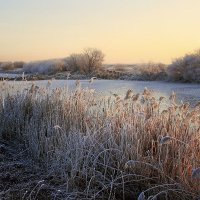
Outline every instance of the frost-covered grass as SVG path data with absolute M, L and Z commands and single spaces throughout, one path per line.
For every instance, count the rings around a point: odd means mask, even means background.
M 130 90 L 122 98 L 115 94 L 109 97 L 100 97 L 91 89 L 82 89 L 78 80 L 76 84 L 76 89 L 70 92 L 67 88 L 52 89 L 50 80 L 45 87 L 38 87 L 34 83 L 29 87 L 14 93 L 9 94 L 9 90 L 14 90 L 16 87 L 5 82 L 0 82 L 1 93 L 0 100 L 0 137 L 8 141 L 18 140 L 26 146 L 31 157 L 46 174 L 56 181 L 57 187 L 65 185 L 58 192 L 66 199 L 138 199 L 156 199 L 156 197 L 164 199 L 200 199 L 200 190 L 199 186 L 200 176 L 200 134 L 200 117 L 199 113 L 200 103 L 191 110 L 188 103 L 176 104 L 176 96 L 173 92 L 170 97 L 170 106 L 165 110 L 161 109 L 163 97 L 155 98 L 149 89 L 145 88 L 143 93 L 137 94 Z
M 105 69 L 104 73 L 104 77 L 106 72 L 109 73 L 109 71 L 111 76 L 111 72 L 119 73 L 118 74 L 118 78 L 126 80 L 165 80 L 167 79 L 167 75 L 166 71 L 167 67 L 166 65 L 161 63 L 157 63 L 149 62 L 150 63 L 138 64 L 131 64 L 133 65 L 128 64 L 124 64 L 108 65 L 104 65 L 104 69 Z

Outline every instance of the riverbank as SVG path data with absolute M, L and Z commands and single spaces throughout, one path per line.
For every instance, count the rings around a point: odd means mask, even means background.
M 37 73 L 27 74 L 23 72 L 23 70 L 15 72 L 16 71 L 1 71 L 0 74 L 0 79 L 14 80 L 18 81 L 23 80 L 25 79 L 29 81 L 40 80 L 49 80 L 51 79 L 64 80 L 68 79 L 73 80 L 81 80 L 90 79 L 93 77 L 95 77 L 99 79 L 116 80 L 136 80 L 147 81 L 152 80 L 150 81 L 161 80 L 166 80 L 166 75 L 164 72 L 154 73 L 142 73 L 138 71 L 131 72 L 125 71 L 105 70 L 99 70 L 89 74 L 84 73 L 67 71 L 59 72 L 52 74 L 41 74 Z
M 82 88 L 80 82 L 76 82 L 75 90 L 69 91 L 66 87 L 53 89 L 50 82 L 43 87 L 32 83 L 30 88 L 19 90 L 18 85 L 4 82 L 0 82 L 0 89 L 6 93 L 1 93 L 0 104 L 0 139 L 5 142 L 1 144 L 2 163 L 4 167 L 1 180 L 8 180 L 7 184 L 1 189 L 1 198 L 23 197 L 25 199 L 43 199 L 46 193 L 46 199 L 109 199 L 113 199 L 162 198 L 187 200 L 188 199 L 200 199 L 199 186 L 199 154 L 200 148 L 199 139 L 200 121 L 199 114 L 200 107 L 199 103 L 191 110 L 189 103 L 178 103 L 173 92 L 169 98 L 171 104 L 164 110 L 160 110 L 165 97 L 155 97 L 152 91 L 146 88 L 138 94 L 131 90 L 126 91 L 122 96 L 114 93 L 106 97 L 102 97 L 91 88 Z M 4 157 L 5 152 L 9 152 L 12 146 L 13 150 L 10 156 Z M 19 163 L 13 168 L 14 156 Z M 17 93 L 8 93 L 16 87 Z M 18 150 L 13 146 L 13 142 L 17 143 Z M 34 162 L 33 169 L 29 167 L 31 162 Z M 8 167 L 9 157 L 12 161 Z M 31 84 L 24 80 L 23 84 Z M 18 160 L 21 153 L 22 160 Z M 20 163 L 28 163 L 26 165 Z

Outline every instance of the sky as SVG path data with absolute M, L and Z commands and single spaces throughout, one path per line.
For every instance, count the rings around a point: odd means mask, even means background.
M 0 0 L 0 61 L 16 61 L 20 60 L 27 61 L 66 57 L 73 53 L 79 53 L 84 49 L 88 47 L 100 49 L 105 55 L 105 63 L 134 63 L 147 62 L 151 61 L 156 62 L 170 63 L 172 59 L 176 58 L 200 48 L 200 0 L 101 0 Z

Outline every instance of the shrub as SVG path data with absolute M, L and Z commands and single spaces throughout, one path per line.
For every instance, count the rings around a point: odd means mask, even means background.
M 118 65 L 113 66 L 113 70 L 120 72 L 121 72 L 121 74 L 120 79 L 131 80 L 165 80 L 167 76 L 166 71 L 166 65 L 161 63 L 156 63 L 150 62 L 148 63 L 140 64 L 124 65 L 120 64 L 122 65 L 116 64 Z
M 149 63 L 142 65 L 140 65 L 138 70 L 140 71 L 141 75 L 142 76 L 146 79 L 153 80 L 165 80 L 167 75 L 166 72 L 166 65 L 161 63 L 157 63 L 149 62 Z
M 49 60 L 39 61 L 31 62 L 24 64 L 23 69 L 24 72 L 29 73 L 35 73 L 48 74 L 52 74 L 58 72 L 60 72 L 66 70 L 67 65 L 66 63 L 66 59 L 52 59 L 54 60 Z
M 25 63 L 26 62 L 20 61 L 15 62 L 13 63 L 14 67 L 14 69 L 18 69 L 23 68 L 23 67 Z
M 99 69 L 102 65 L 102 63 L 104 59 L 104 55 L 101 50 L 96 49 L 92 48 L 88 48 L 86 49 L 85 49 L 82 55 L 82 59 L 84 64 L 84 70 L 88 73 L 94 72 L 95 70 Z
M 200 52 L 199 50 L 192 54 L 187 54 L 184 56 L 180 58 L 175 59 L 168 67 L 167 69 L 167 73 L 170 79 L 173 80 L 177 81 L 196 82 L 200 82 Z
M 0 66 L 0 69 L 5 71 L 8 70 L 13 70 L 14 68 L 14 66 L 12 62 L 2 62 Z
M 0 65 L 0 69 L 5 71 L 19 69 L 19 68 L 23 68 L 23 66 L 25 63 L 21 61 L 16 61 L 18 62 L 1 62 Z
M 82 54 L 71 54 L 67 60 L 67 69 L 73 72 L 79 72 L 83 71 L 83 67 Z

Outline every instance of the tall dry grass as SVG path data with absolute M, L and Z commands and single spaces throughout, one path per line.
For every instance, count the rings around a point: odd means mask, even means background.
M 163 98 L 155 99 L 146 87 L 141 95 L 129 90 L 123 99 L 116 94 L 107 98 L 100 97 L 91 89 L 82 89 L 77 80 L 75 91 L 59 88 L 52 90 L 50 81 L 44 89 L 33 84 L 27 89 L 10 94 L 6 91 L 13 88 L 5 82 L 0 83 L 1 92 L 0 105 L 0 137 L 7 140 L 18 140 L 28 148 L 31 156 L 46 173 L 48 178 L 53 179 L 56 185 L 65 185 L 64 189 L 59 191 L 65 199 L 161 199 L 200 199 L 200 169 L 200 125 L 199 104 L 191 110 L 188 103 L 176 104 L 176 97 L 174 93 L 170 96 L 170 106 L 165 110 L 161 109 Z

